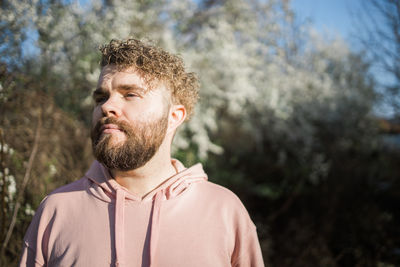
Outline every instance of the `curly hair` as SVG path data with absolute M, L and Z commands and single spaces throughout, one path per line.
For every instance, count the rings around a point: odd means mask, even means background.
M 172 100 L 173 104 L 180 104 L 186 107 L 187 119 L 192 115 L 194 107 L 198 99 L 198 93 L 199 83 L 196 74 L 192 72 L 186 72 L 183 61 L 179 56 L 171 54 L 160 48 L 136 39 L 119 40 L 113 39 L 110 43 L 104 45 L 99 48 L 102 54 L 101 67 L 111 64 L 116 65 L 119 70 L 125 69 L 133 66 L 139 74 L 144 80 L 147 85 L 151 88 L 159 82 L 163 82 L 171 92 Z

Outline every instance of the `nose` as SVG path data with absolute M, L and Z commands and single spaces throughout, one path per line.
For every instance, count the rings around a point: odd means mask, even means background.
M 117 97 L 113 96 L 111 96 L 102 104 L 101 108 L 103 115 L 103 116 L 108 117 L 112 116 L 117 117 L 121 116 L 121 105 L 118 100 Z

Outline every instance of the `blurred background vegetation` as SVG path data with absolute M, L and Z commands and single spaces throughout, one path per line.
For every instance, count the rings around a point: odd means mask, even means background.
M 40 0 L 20 1 L 6 0 L 0 2 L 0 214 L 1 266 L 13 266 L 17 264 L 24 234 L 40 201 L 55 188 L 82 177 L 92 160 L 89 134 L 92 103 L 91 94 L 100 72 L 98 46 L 114 38 L 149 38 L 169 51 L 181 54 L 190 70 L 197 72 L 201 80 L 201 100 L 194 117 L 179 133 L 175 141 L 175 156 L 188 166 L 199 161 L 203 163 L 211 181 L 227 186 L 243 200 L 257 226 L 266 266 L 400 266 L 400 121 L 399 117 L 400 51 L 400 2 L 396 0 L 366 0 L 357 14 L 359 38 L 364 50 L 353 52 L 345 41 L 335 38 L 324 38 L 314 31 L 309 23 L 303 23 L 292 9 L 290 0 L 96 0 L 92 1 Z M 388 116 L 378 116 L 375 110 L 383 101 L 395 111 Z M 373 75 L 371 68 L 378 66 L 389 79 L 382 80 Z M 373 22 L 376 15 L 380 16 L 379 22 Z

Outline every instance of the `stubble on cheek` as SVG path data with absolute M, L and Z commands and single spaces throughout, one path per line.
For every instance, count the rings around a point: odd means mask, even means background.
M 107 147 L 111 148 L 115 147 L 122 146 L 127 139 L 127 131 L 130 131 L 129 127 L 123 123 L 119 122 L 113 118 L 103 118 L 98 121 L 93 129 L 92 128 L 91 134 L 92 144 L 96 146 L 101 143 L 103 147 L 105 143 Z M 110 133 L 104 133 L 101 128 L 106 124 L 113 124 L 118 126 L 120 130 L 114 130 Z

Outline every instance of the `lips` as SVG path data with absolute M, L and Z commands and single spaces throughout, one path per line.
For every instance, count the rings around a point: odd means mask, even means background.
M 117 125 L 113 124 L 105 124 L 101 126 L 100 131 L 101 132 L 105 133 L 120 132 L 122 131 Z

